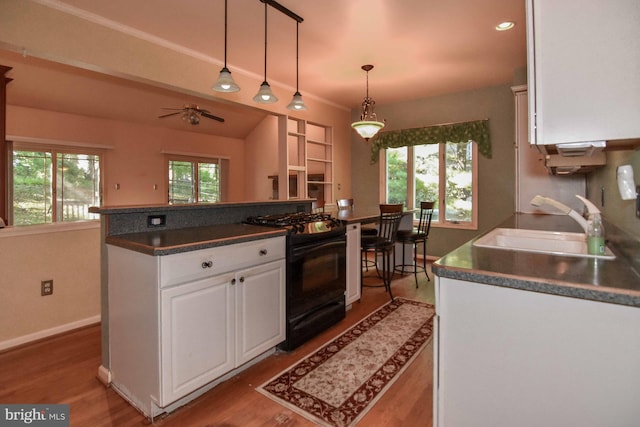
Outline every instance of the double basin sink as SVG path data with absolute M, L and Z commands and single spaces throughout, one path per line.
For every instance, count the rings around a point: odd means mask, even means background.
M 497 249 L 519 251 L 557 255 L 592 258 L 607 259 L 615 259 L 615 256 L 609 247 L 605 247 L 605 253 L 601 255 L 593 255 L 588 253 L 585 233 L 558 232 L 522 229 L 500 228 L 496 228 L 474 241 L 473 246 Z

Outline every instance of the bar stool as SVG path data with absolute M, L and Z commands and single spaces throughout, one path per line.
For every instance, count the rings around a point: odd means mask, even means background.
M 428 238 L 435 202 L 420 202 L 420 215 L 417 228 L 410 230 L 399 230 L 396 237 L 398 242 L 402 244 L 402 263 L 395 266 L 394 270 L 398 271 L 402 274 L 413 273 L 415 278 L 416 288 L 418 287 L 417 273 L 423 270 L 427 278 L 430 281 L 426 266 L 426 243 Z M 413 253 L 413 264 L 404 264 L 405 256 L 405 245 L 411 244 Z M 417 246 L 422 243 L 423 255 L 422 266 L 417 266 Z M 411 270 L 406 269 L 411 268 Z
M 403 214 L 403 204 L 394 204 L 392 205 L 380 205 L 380 209 L 379 230 L 377 235 L 366 236 L 362 236 L 361 241 L 361 270 L 364 266 L 364 262 L 370 252 L 374 252 L 374 259 L 376 259 L 379 252 L 382 256 L 382 270 L 381 274 L 386 291 L 390 293 L 391 300 L 394 300 L 391 289 L 391 281 L 394 271 L 394 266 L 391 261 L 394 259 L 396 236 L 399 224 Z M 361 288 L 364 286 L 361 280 Z M 380 275 L 379 269 L 378 274 Z

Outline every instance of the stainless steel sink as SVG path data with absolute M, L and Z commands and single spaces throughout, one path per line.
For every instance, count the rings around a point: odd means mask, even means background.
M 605 247 L 605 255 L 592 255 L 587 253 L 587 245 L 584 233 L 557 232 L 522 229 L 497 228 L 476 240 L 473 244 L 474 246 L 498 249 L 560 255 L 592 258 L 609 259 L 615 259 L 615 255 L 612 252 L 609 247 Z

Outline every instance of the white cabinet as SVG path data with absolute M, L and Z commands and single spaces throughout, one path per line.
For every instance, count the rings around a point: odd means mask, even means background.
M 224 375 L 270 350 L 285 339 L 285 237 L 278 237 L 164 256 L 150 256 L 109 245 L 109 332 L 111 376 L 113 387 L 148 416 L 171 410 L 174 405 L 184 404 Z
M 640 137 L 640 30 L 640 1 L 634 0 L 527 0 L 528 72 L 530 123 L 530 142 L 540 144 L 555 144 L 565 142 L 628 139 Z
M 174 401 L 217 378 L 235 367 L 235 351 L 234 347 L 235 337 L 234 315 L 235 309 L 235 291 L 230 285 L 234 274 L 227 274 L 211 278 L 207 278 L 162 290 L 161 295 L 161 375 L 160 379 L 161 397 L 158 402 L 160 406 Z
M 618 427 L 637 426 L 640 414 L 637 398 L 640 394 L 640 336 L 637 329 L 640 319 L 640 308 L 481 284 L 435 276 L 436 322 L 434 326 L 434 426 L 520 427 L 537 426 L 573 426 L 596 427 L 614 425 Z
M 361 268 L 360 264 L 361 250 L 361 223 L 357 223 L 353 224 L 348 224 L 346 234 L 347 245 L 346 250 L 347 263 L 346 282 L 346 296 L 345 301 L 347 306 L 361 299 Z

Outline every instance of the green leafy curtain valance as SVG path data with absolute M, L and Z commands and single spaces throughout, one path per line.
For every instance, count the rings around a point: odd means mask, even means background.
M 465 142 L 472 141 L 477 143 L 479 152 L 486 158 L 492 158 L 491 145 L 490 141 L 488 119 L 475 121 L 438 125 L 425 127 L 381 132 L 373 139 L 372 144 L 371 164 L 378 162 L 379 152 L 381 149 L 428 144 Z

